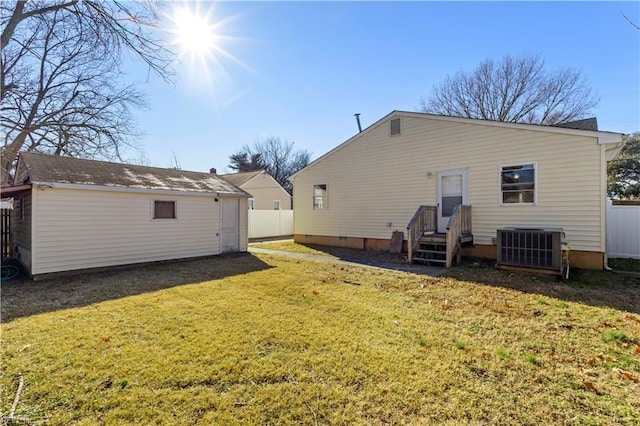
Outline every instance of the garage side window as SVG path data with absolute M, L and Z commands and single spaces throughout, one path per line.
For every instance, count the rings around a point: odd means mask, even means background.
M 176 219 L 176 201 L 154 200 L 153 203 L 153 219 Z
M 313 206 L 314 210 L 327 209 L 327 184 L 317 184 L 319 185 L 314 185 L 314 189 Z

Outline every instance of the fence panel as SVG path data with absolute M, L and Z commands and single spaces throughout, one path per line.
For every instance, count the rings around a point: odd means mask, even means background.
M 610 258 L 629 258 L 640 259 L 640 205 L 613 205 L 611 200 L 607 200 L 607 253 Z
M 249 238 L 264 238 L 293 235 L 293 210 L 255 210 L 249 209 Z

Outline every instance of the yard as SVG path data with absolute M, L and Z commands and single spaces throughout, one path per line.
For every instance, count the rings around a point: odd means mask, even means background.
M 631 275 L 577 272 L 569 283 L 469 266 L 452 269 L 449 277 L 435 277 L 261 254 L 244 254 L 154 265 L 48 281 L 8 283 L 2 288 L 2 414 L 9 413 L 21 375 L 25 383 L 14 415 L 47 424 L 487 424 L 636 424 L 640 414 L 640 279 Z

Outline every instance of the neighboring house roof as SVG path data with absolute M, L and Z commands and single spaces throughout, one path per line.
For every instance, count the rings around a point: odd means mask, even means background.
M 129 188 L 224 194 L 244 196 L 250 196 L 248 193 L 214 174 L 152 167 L 75 158 L 28 152 L 22 152 L 20 156 L 18 167 L 24 167 L 31 184 L 57 183 Z
M 584 127 L 588 125 L 593 125 L 592 119 L 580 120 L 579 122 L 565 123 L 571 126 L 557 126 L 508 122 L 480 119 L 458 117 L 426 113 L 394 110 L 336 147 L 315 160 L 296 173 L 289 177 L 290 182 L 299 174 L 313 166 L 347 145 L 363 136 L 382 123 L 393 117 L 405 117 L 422 118 L 442 121 L 498 127 L 516 129 L 529 130 L 543 132 L 578 135 L 597 138 L 599 144 L 615 144 L 608 154 L 607 159 L 613 158 L 622 147 L 622 133 L 589 130 L 574 128 L 570 127 L 573 126 L 578 126 L 580 121 L 584 121 L 589 123 L 582 123 L 580 126 Z
M 598 126 L 596 117 L 589 118 L 570 122 L 565 123 L 555 124 L 552 126 L 559 127 L 576 129 L 585 130 L 598 131 Z
M 245 172 L 240 173 L 220 174 L 219 176 L 230 182 L 234 185 L 240 187 L 248 182 L 257 176 L 267 172 L 264 170 L 259 170 L 255 171 Z

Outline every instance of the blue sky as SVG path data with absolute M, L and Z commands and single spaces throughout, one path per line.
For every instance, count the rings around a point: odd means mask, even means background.
M 548 70 L 564 67 L 576 67 L 588 76 L 601 101 L 594 111 L 601 129 L 628 133 L 640 130 L 640 32 L 624 20 L 621 11 L 636 22 L 640 22 L 639 2 L 216 2 L 203 2 L 197 7 L 218 23 L 219 45 L 228 55 L 218 54 L 204 63 L 191 63 L 186 56 L 177 68 L 180 78 L 175 86 L 168 85 L 152 76 L 147 82 L 139 65 L 132 63 L 129 67 L 131 78 L 140 80 L 140 88 L 148 94 L 149 110 L 135 112 L 141 130 L 146 135 L 140 140 L 150 166 L 172 167 L 174 153 L 181 167 L 186 170 L 207 171 L 213 166 L 220 172 L 227 171 L 228 157 L 244 145 L 271 136 L 295 142 L 297 148 L 309 150 L 317 158 L 355 134 L 358 130 L 353 113 L 361 113 L 362 125 L 366 127 L 393 110 L 417 110 L 422 96 L 427 95 L 433 85 L 459 70 L 469 71 L 486 58 L 498 59 L 507 54 L 541 54 Z M 180 3 L 196 9 L 195 3 Z

